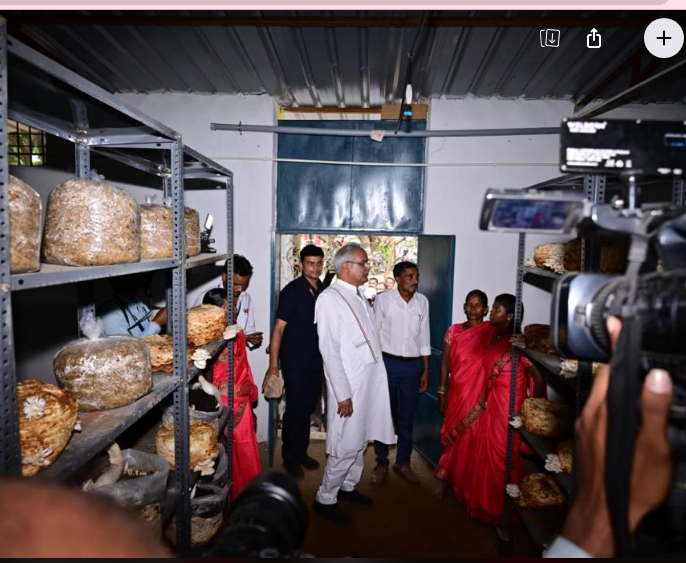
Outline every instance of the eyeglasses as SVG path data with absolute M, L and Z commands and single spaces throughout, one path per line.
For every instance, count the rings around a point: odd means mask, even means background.
M 354 261 L 346 261 L 346 263 L 350 263 L 362 266 L 364 268 L 366 268 L 370 266 L 370 265 L 369 261 L 358 262 Z

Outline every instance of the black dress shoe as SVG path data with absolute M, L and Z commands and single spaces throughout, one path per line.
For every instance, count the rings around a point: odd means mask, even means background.
M 313 504 L 313 511 L 332 523 L 343 526 L 352 524 L 352 518 L 336 504 L 328 505 L 322 504 L 315 500 Z
M 339 490 L 337 497 L 339 501 L 344 501 L 348 502 L 362 506 L 370 506 L 373 504 L 373 500 L 369 497 L 361 493 L 355 489 L 350 491 Z
M 315 470 L 320 468 L 320 462 L 313 458 L 305 454 L 305 457 L 300 460 L 301 465 L 308 470 Z
M 296 479 L 304 479 L 304 472 L 302 467 L 300 463 L 296 462 L 288 461 L 289 462 L 284 461 L 283 466 L 286 473 L 287 473 Z

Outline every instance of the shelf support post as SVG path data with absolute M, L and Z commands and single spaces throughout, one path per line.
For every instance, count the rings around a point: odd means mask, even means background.
M 16 375 L 11 296 L 9 202 L 9 193 L 7 115 L 7 33 L 6 20 L 0 16 L 0 152 L 0 217 L 0 376 L 0 475 L 21 476 L 21 466 Z
M 593 381 L 592 372 L 592 362 L 579 362 L 577 373 L 578 390 L 577 397 L 577 416 L 580 414 L 589 396 Z M 584 190 L 587 201 L 594 204 L 601 204 L 605 202 L 606 188 L 606 177 L 603 175 L 586 175 L 584 178 Z M 600 263 L 601 245 L 598 241 L 582 239 L 582 272 L 595 272 L 599 271 Z
M 95 316 L 95 294 L 93 282 L 83 282 L 77 285 L 77 328 L 79 336 L 83 336 L 81 329 L 81 321 L 90 314 Z M 82 179 L 90 180 L 92 176 L 90 162 L 90 148 L 85 142 L 79 141 L 75 141 L 75 169 L 77 178 Z M 88 115 L 86 106 L 82 101 L 75 99 L 71 99 L 70 103 L 74 124 L 77 131 L 84 134 L 88 131 L 89 125 Z
M 186 553 L 191 546 L 190 472 L 189 445 L 189 414 L 187 358 L 186 289 L 186 267 L 183 165 L 183 146 L 179 137 L 171 146 L 171 176 L 164 181 L 165 197 L 170 197 L 172 202 L 173 232 L 173 244 L 174 258 L 178 260 L 178 264 L 172 271 L 171 290 L 168 294 L 168 317 L 171 321 L 173 340 L 173 364 L 174 374 L 180 378 L 181 383 L 174 393 L 175 463 L 175 487 L 179 494 L 176 516 L 177 546 L 179 553 Z
M 519 361 L 519 352 L 513 345 L 511 353 L 511 375 L 509 405 L 509 411 L 507 423 L 507 442 L 505 476 L 505 480 L 503 484 L 504 504 L 503 520 L 501 525 L 501 529 L 498 533 L 502 541 L 509 541 L 509 535 L 511 499 L 507 493 L 506 487 L 510 482 L 512 472 L 513 456 L 517 455 L 514 451 L 514 428 L 509 423 L 516 413 L 517 378 Z M 523 266 L 525 261 L 526 245 L 526 237 L 525 233 L 519 233 L 516 275 L 516 301 L 514 323 L 515 335 L 521 331 L 522 311 L 523 276 Z
M 683 178 L 676 178 L 673 180 L 672 197 L 672 202 L 675 207 L 680 208 L 684 207 L 686 204 L 686 193 L 685 182 Z
M 230 324 L 237 322 L 237 318 L 232 320 L 234 308 L 233 277 L 234 267 L 234 196 L 233 177 L 226 177 L 227 230 L 227 252 L 229 256 L 226 269 L 227 279 L 227 298 Z M 233 341 L 228 342 L 228 408 L 231 412 L 229 415 L 226 433 L 225 446 L 229 461 L 233 459 L 234 401 L 234 386 L 235 368 L 234 345 Z M 233 464 L 229 462 L 228 473 L 230 492 L 233 488 Z

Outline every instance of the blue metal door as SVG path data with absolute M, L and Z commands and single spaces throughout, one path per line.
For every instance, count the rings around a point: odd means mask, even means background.
M 280 126 L 295 125 L 319 130 L 323 129 L 380 130 L 389 131 L 381 143 L 373 141 L 368 137 L 350 137 L 278 134 L 278 157 L 282 159 L 304 159 L 317 162 L 279 162 L 277 170 L 277 231 L 318 232 L 358 231 L 394 233 L 417 233 L 422 231 L 425 169 L 420 166 L 401 166 L 405 164 L 420 164 L 424 162 L 426 138 L 394 137 L 395 121 L 279 121 Z M 426 129 L 426 121 L 404 121 L 401 130 L 406 132 Z M 366 166 L 374 163 L 398 163 L 400 166 Z
M 420 398 L 415 419 L 413 440 L 415 449 L 426 459 L 436 465 L 441 454 L 440 433 L 442 418 L 437 408 L 437 397 L 436 393 L 439 379 L 444 335 L 447 329 L 452 323 L 452 314 L 454 270 L 455 236 L 446 236 L 420 235 L 418 243 L 418 264 L 420 272 L 420 284 L 419 291 L 428 298 L 430 307 L 431 354 L 430 367 L 431 371 L 429 389 Z

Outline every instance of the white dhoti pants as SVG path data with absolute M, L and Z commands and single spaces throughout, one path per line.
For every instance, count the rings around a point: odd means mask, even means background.
M 340 457 L 328 456 L 323 478 L 323 482 L 318 491 L 316 497 L 316 501 L 322 504 L 329 505 L 336 504 L 339 489 L 348 492 L 352 491 L 360 481 L 362 477 L 364 448 L 358 452 L 349 454 L 344 457 Z

